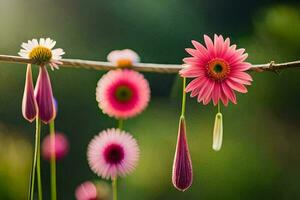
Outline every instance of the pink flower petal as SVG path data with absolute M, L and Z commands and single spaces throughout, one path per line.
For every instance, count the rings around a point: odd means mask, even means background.
M 31 65 L 29 64 L 28 63 L 27 67 L 25 85 L 24 92 L 22 102 L 22 113 L 24 118 L 30 122 L 34 121 L 37 115 L 38 109 L 36 100 L 34 96 L 34 89 L 32 77 Z
M 230 80 L 231 79 L 227 79 L 226 82 L 227 85 L 234 90 L 235 90 L 242 93 L 247 93 L 247 88 L 243 85 Z
M 190 156 L 188 144 L 186 136 L 186 127 L 184 117 L 180 118 L 179 126 L 177 142 L 175 155 L 174 159 L 173 166 L 172 180 L 174 187 L 181 191 L 185 191 L 186 190 L 192 185 L 193 179 L 193 175 L 192 164 Z
M 222 86 L 222 89 L 225 95 L 235 104 L 237 103 L 236 100 L 236 96 L 235 94 L 229 86 L 224 82 L 223 82 L 221 86 Z

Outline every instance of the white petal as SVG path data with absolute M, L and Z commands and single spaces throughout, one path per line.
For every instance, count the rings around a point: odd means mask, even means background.
M 32 42 L 34 46 L 35 47 L 39 45 L 38 41 L 36 40 L 38 39 L 33 39 Z
M 45 46 L 45 39 L 44 38 L 40 38 L 40 40 L 39 45 L 44 46 Z

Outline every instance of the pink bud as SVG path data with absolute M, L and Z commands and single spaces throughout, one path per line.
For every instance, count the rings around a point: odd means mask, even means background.
M 34 121 L 37 115 L 37 104 L 36 100 L 34 96 L 34 89 L 32 77 L 31 65 L 29 63 L 27 66 L 26 76 L 25 85 L 22 103 L 22 113 L 24 118 L 30 122 Z
M 51 135 L 49 134 L 43 139 L 42 146 L 42 154 L 45 160 L 50 160 L 51 156 L 51 153 L 54 151 L 55 156 L 56 160 L 59 160 L 66 156 L 69 150 L 69 143 L 65 135 L 60 133 L 56 133 L 54 139 L 54 145 L 51 145 Z
M 75 195 L 77 200 L 97 200 L 97 191 L 96 187 L 92 182 L 88 181 L 87 181 L 83 183 L 76 188 Z
M 49 76 L 47 70 L 45 66 L 40 66 L 39 73 L 36 86 L 35 89 L 35 95 L 38 106 L 39 113 L 39 117 L 43 122 L 47 124 L 55 118 L 56 114 L 55 110 L 55 106 L 53 98 L 52 88 Z
M 187 141 L 186 134 L 186 128 L 184 116 L 180 118 L 179 126 L 177 143 L 175 155 L 174 159 L 173 168 L 172 180 L 174 187 L 181 191 L 185 191 L 186 190 L 191 186 L 193 179 L 192 163 L 191 160 Z

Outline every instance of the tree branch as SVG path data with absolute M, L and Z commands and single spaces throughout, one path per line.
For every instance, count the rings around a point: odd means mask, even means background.
M 99 70 L 110 70 L 116 68 L 112 64 L 108 62 L 96 61 L 85 60 L 75 59 L 61 59 L 60 61 L 64 64 L 60 67 L 75 68 L 81 68 Z M 179 70 L 182 69 L 182 65 L 178 64 L 165 64 L 143 63 L 139 63 L 132 66 L 132 69 L 139 71 L 145 72 L 166 73 L 178 73 Z M 262 72 L 266 71 L 277 72 L 281 70 L 292 68 L 300 68 L 300 60 L 298 61 L 289 62 L 283 63 L 278 63 L 278 64 L 273 61 L 269 63 L 265 64 L 257 64 L 252 67 L 249 71 Z M 0 62 L 13 63 L 24 64 L 31 63 L 33 64 L 32 60 L 24 58 L 17 56 L 4 55 L 0 55 Z

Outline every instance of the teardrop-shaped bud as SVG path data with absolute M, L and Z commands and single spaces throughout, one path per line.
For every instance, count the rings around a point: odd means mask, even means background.
M 213 134 L 213 144 L 212 146 L 213 150 L 218 151 L 220 150 L 222 146 L 223 134 L 223 118 L 221 113 L 217 113 L 215 119 Z
M 193 181 L 193 177 L 192 164 L 190 156 L 188 144 L 186 136 L 186 128 L 185 121 L 184 117 L 181 117 L 179 122 L 179 126 L 177 142 L 176 150 L 174 159 L 173 166 L 172 180 L 174 187 L 181 191 L 185 191 L 186 190 L 191 186 Z
M 49 75 L 45 66 L 41 66 L 39 70 L 39 73 L 36 86 L 35 89 L 35 95 L 38 107 L 39 113 L 39 117 L 43 122 L 47 124 L 48 123 L 54 119 L 56 115 L 55 106 L 53 98 L 52 88 L 50 80 Z
M 32 77 L 31 65 L 29 64 L 28 63 L 27 67 L 25 85 L 24 92 L 22 102 L 22 113 L 24 118 L 30 122 L 34 121 L 37 115 L 37 103 L 34 94 L 34 89 Z

